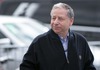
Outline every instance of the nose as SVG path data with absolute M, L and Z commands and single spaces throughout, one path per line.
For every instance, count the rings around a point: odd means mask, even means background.
M 57 18 L 54 20 L 54 24 L 59 24 L 59 22 Z

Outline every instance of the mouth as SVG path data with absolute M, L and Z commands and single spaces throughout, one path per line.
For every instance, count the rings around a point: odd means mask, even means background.
M 54 27 L 52 28 L 56 31 L 59 31 L 60 29 L 60 27 Z
M 59 27 L 55 26 L 55 27 L 52 28 L 56 29 L 61 29 Z

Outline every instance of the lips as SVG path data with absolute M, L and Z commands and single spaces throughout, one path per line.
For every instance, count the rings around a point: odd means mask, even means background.
M 54 30 L 58 31 L 62 28 L 59 27 L 53 27 Z
M 60 27 L 55 26 L 54 29 L 60 29 Z

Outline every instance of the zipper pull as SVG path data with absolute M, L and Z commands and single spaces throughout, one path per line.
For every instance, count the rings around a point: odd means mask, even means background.
M 80 54 L 79 57 L 80 61 L 82 58 L 82 56 Z
M 67 56 L 66 60 L 67 58 L 67 62 L 69 65 L 69 60 Z

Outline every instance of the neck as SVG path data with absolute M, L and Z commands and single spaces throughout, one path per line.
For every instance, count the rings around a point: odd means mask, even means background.
M 66 38 L 66 37 L 68 33 L 68 30 L 67 32 L 59 34 L 58 35 L 64 38 Z

